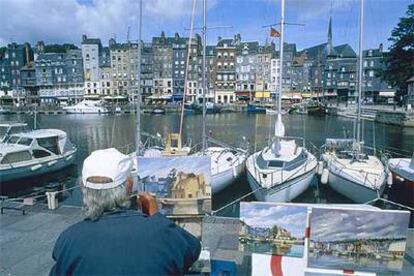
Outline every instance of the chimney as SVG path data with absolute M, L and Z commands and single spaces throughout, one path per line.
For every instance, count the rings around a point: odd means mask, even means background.
M 84 33 L 82 36 L 82 42 L 84 42 L 87 38 L 87 37 Z
M 379 46 L 379 52 L 382 53 L 383 51 L 383 43 L 380 43 Z
M 222 39 L 222 37 L 220 36 L 218 36 L 218 41 L 219 43 Z
M 180 37 L 177 31 L 174 36 L 177 41 Z

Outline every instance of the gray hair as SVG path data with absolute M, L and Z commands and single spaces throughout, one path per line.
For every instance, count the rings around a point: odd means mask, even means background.
M 117 208 L 122 207 L 128 208 L 130 205 L 129 197 L 127 191 L 127 184 L 126 182 L 114 188 L 106 189 L 101 189 L 101 190 L 84 187 L 83 192 L 83 196 L 84 210 L 86 217 L 92 220 L 98 220 L 104 212 L 114 210 Z

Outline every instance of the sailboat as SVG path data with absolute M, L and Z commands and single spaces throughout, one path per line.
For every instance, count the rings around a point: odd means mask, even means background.
M 284 202 L 291 201 L 305 191 L 309 186 L 314 177 L 317 164 L 317 159 L 303 146 L 297 145 L 298 138 L 290 137 L 285 137 L 285 128 L 282 119 L 281 101 L 282 89 L 282 83 L 280 80 L 279 85 L 278 112 L 275 125 L 274 136 L 267 147 L 260 151 L 255 153 L 248 158 L 246 162 L 247 176 L 249 184 L 256 198 L 261 201 Z M 283 77 L 283 53 L 285 0 L 281 0 L 281 23 L 280 48 L 281 80 Z
M 206 136 L 206 117 L 208 106 L 206 99 L 207 84 L 206 71 L 206 29 L 207 31 L 206 22 L 206 0 L 203 0 L 203 58 L 202 78 L 203 88 L 203 119 L 202 126 L 203 130 L 202 133 L 202 147 L 201 151 L 195 153 L 194 156 L 208 156 L 211 160 L 210 165 L 212 193 L 216 193 L 222 190 L 234 182 L 234 180 L 238 178 L 244 170 L 245 164 L 248 154 L 247 150 L 241 148 L 231 147 Z M 211 146 L 206 145 L 210 142 Z
M 320 157 L 324 163 L 325 168 L 322 173 L 321 181 L 328 184 L 332 189 L 358 203 L 364 203 L 379 197 L 382 193 L 384 189 L 386 181 L 386 174 L 384 166 L 380 160 L 375 156 L 367 154 L 363 152 L 363 142 L 360 138 L 361 130 L 361 121 L 362 75 L 362 61 L 363 57 L 362 52 L 364 3 L 361 0 L 360 5 L 359 49 L 358 88 L 358 110 L 356 135 L 356 139 L 327 139 L 326 144 L 323 146 L 324 152 Z

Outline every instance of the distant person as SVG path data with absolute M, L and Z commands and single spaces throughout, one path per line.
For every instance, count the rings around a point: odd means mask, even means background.
M 133 182 L 131 176 L 132 160 L 115 149 L 107 149 L 93 152 L 84 162 L 82 173 L 82 191 L 87 219 L 71 226 L 61 234 L 56 243 L 53 252 L 53 258 L 56 262 L 51 271 L 50 275 L 181 275 L 187 272 L 200 254 L 200 242 L 192 235 L 159 213 L 155 199 L 147 193 L 141 193 L 138 202 L 142 211 L 128 209 Z

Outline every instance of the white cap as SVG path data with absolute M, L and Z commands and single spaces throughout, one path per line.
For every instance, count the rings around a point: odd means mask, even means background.
M 130 157 L 121 153 L 114 148 L 108 148 L 110 149 L 98 150 L 93 152 L 84 160 L 82 172 L 82 179 L 84 187 L 101 190 L 102 189 L 108 189 L 116 187 L 126 182 L 131 173 L 131 169 L 133 164 Z M 106 177 L 109 181 L 105 183 L 98 183 L 87 181 L 91 177 Z

